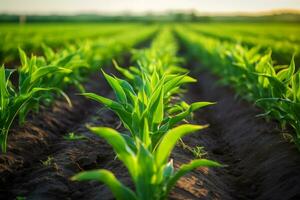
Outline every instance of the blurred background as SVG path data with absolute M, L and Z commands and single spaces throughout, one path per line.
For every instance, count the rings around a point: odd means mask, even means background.
M 190 28 L 200 35 L 226 42 L 230 42 L 250 47 L 260 45 L 266 50 L 270 50 L 280 58 L 282 64 L 289 63 L 293 53 L 298 63 L 300 59 L 299 53 L 300 45 L 300 30 L 299 26 L 300 18 L 300 0 L 183 0 L 101 0 L 54 0 L 50 1 L 42 0 L 0 0 L 0 62 L 10 66 L 16 65 L 19 57 L 18 48 L 22 48 L 29 54 L 40 54 L 43 50 L 41 44 L 45 44 L 56 50 L 65 47 L 65 44 L 76 44 L 80 41 L 94 39 L 107 34 L 111 40 L 113 34 L 120 35 L 131 29 L 136 34 L 137 26 L 145 29 L 148 25 L 159 26 L 165 24 L 176 26 L 180 24 L 186 27 L 185 32 Z
M 153 0 L 149 1 L 143 0 L 92 0 L 59 0 L 45 1 L 37 0 L 0 0 L 0 21 L 5 22 L 23 22 L 64 21 L 70 22 L 73 21 L 88 21 L 92 22 L 103 21 L 206 21 L 241 21 L 245 20 L 256 21 L 300 21 L 299 13 L 300 7 L 300 0 L 208 0 Z

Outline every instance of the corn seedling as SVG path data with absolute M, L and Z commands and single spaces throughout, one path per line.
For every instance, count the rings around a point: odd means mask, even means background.
M 179 97 L 180 87 L 184 84 L 196 81 L 185 73 L 181 74 L 177 74 L 178 70 L 166 70 L 174 61 L 173 57 L 175 53 L 166 48 L 162 50 L 154 49 L 150 51 L 145 50 L 139 57 L 138 63 L 140 67 L 132 67 L 128 70 L 120 67 L 116 64 L 116 67 L 130 82 L 107 74 L 103 72 L 105 78 L 115 93 L 116 100 L 109 99 L 92 93 L 84 93 L 85 96 L 101 103 L 116 113 L 123 123 L 124 127 L 128 129 L 131 135 L 122 134 L 110 128 L 98 127 L 90 127 L 90 130 L 107 141 L 112 146 L 118 157 L 124 164 L 127 168 L 135 186 L 135 191 L 122 184 L 111 172 L 103 169 L 79 173 L 72 178 L 72 180 L 97 180 L 104 183 L 110 188 L 116 199 L 129 200 L 159 200 L 166 199 L 169 193 L 172 188 L 180 178 L 190 171 L 198 167 L 217 167 L 222 166 L 215 162 L 203 159 L 194 160 L 187 164 L 183 165 L 175 172 L 172 161 L 169 158 L 172 150 L 180 139 L 187 134 L 206 128 L 208 126 L 184 125 L 174 127 L 194 111 L 205 106 L 213 104 L 209 102 L 197 102 L 190 105 L 179 99 L 174 102 L 174 97 Z M 152 53 L 156 51 L 164 52 L 165 49 L 167 53 Z M 159 36 L 155 43 L 159 40 L 164 37 Z M 170 37 L 172 36 L 167 34 L 162 36 Z
M 155 87 L 151 87 L 151 81 L 145 83 L 145 85 L 141 91 L 135 92 L 132 86 L 126 81 L 111 76 L 103 72 L 106 79 L 113 89 L 116 95 L 116 101 L 91 93 L 84 93 L 84 95 L 103 104 L 116 113 L 119 117 L 127 129 L 129 129 L 133 137 L 142 140 L 147 147 L 151 142 L 154 146 L 148 148 L 153 148 L 167 130 L 173 127 L 184 119 L 197 109 L 213 104 L 209 102 L 197 102 L 190 105 L 184 104 L 182 103 L 177 105 L 176 109 L 169 109 L 168 104 L 170 103 L 164 100 L 169 99 L 169 94 L 165 94 L 164 91 L 172 91 L 173 88 L 177 88 L 179 84 L 187 83 L 183 80 L 186 75 L 175 77 L 174 76 L 161 79 Z M 151 133 L 150 137 L 141 134 L 144 129 L 144 124 L 146 123 Z M 168 108 L 169 116 L 164 116 Z
M 295 66 L 294 56 L 289 65 L 276 65 L 270 50 L 262 52 L 260 45 L 251 48 L 237 44 L 221 41 L 215 38 L 206 37 L 202 35 L 196 34 L 192 31 L 188 31 L 178 28 L 177 32 L 179 36 L 189 49 L 191 54 L 194 56 L 200 57 L 202 62 L 207 66 L 211 66 L 214 73 L 221 75 L 223 83 L 235 88 L 238 94 L 249 101 L 252 101 L 264 109 L 265 113 L 259 116 L 271 117 L 277 119 L 285 132 L 287 127 L 291 127 L 295 132 L 294 136 L 294 141 L 300 148 L 300 69 Z
M 26 115 L 32 110 L 37 110 L 41 100 L 45 100 L 47 96 L 54 92 L 57 92 L 63 95 L 67 100 L 70 104 L 70 101 L 66 94 L 59 88 L 47 83 L 49 82 L 49 74 L 58 74 L 62 73 L 65 74 L 70 72 L 70 70 L 61 67 L 53 66 L 39 66 L 39 62 L 34 55 L 29 61 L 26 56 L 24 52 L 20 49 L 21 66 L 18 71 L 18 82 L 17 85 L 13 85 L 10 80 L 12 73 L 17 73 L 15 70 L 6 70 L 3 65 L 0 69 L 0 84 L 1 92 L 0 97 L 1 101 L 0 108 L 0 117 L 1 131 L 0 138 L 1 148 L 2 152 L 6 152 L 7 144 L 7 138 L 9 130 L 13 122 L 18 115 L 20 124 L 24 123 Z
M 187 173 L 196 168 L 201 167 L 220 167 L 221 165 L 215 162 L 209 160 L 203 159 L 194 160 L 187 164 L 182 165 L 176 172 L 174 169 L 172 160 L 169 161 L 169 157 L 177 141 L 183 136 L 202 129 L 206 126 L 186 125 L 182 125 L 170 130 L 166 133 L 153 152 L 150 152 L 142 142 L 137 143 L 133 150 L 122 135 L 118 132 L 110 128 L 94 127 L 90 127 L 91 131 L 103 138 L 112 146 L 118 157 L 124 164 L 128 170 L 135 186 L 135 192 L 123 184 L 109 171 L 104 169 L 85 172 L 82 172 L 72 177 L 72 180 L 82 181 L 85 180 L 96 180 L 105 183 L 110 188 L 116 199 L 121 200 L 159 200 L 166 199 L 170 191 L 175 185 L 178 180 Z
M 66 47 L 55 53 L 51 48 L 44 44 L 42 46 L 45 56 L 33 56 L 29 59 L 23 50 L 19 49 L 21 65 L 17 70 L 4 69 L 3 65 L 0 69 L 0 87 L 1 91 L 0 96 L 0 137 L 1 151 L 6 153 L 7 147 L 7 137 L 12 124 L 18 115 L 20 125 L 24 123 L 26 117 L 30 111 L 38 111 L 41 103 L 48 105 L 55 99 L 53 93 L 57 93 L 63 96 L 71 107 L 71 102 L 67 95 L 63 91 L 67 86 L 72 85 L 76 86 L 82 93 L 85 90 L 81 84 L 84 80 L 84 76 L 91 70 L 94 62 L 102 63 L 120 54 L 136 44 L 144 40 L 156 30 L 152 27 L 138 34 L 131 31 L 119 37 L 112 39 L 107 42 L 102 39 L 93 41 L 93 45 L 89 45 L 89 41 L 79 42 L 72 45 L 65 44 Z M 17 73 L 17 82 L 10 81 L 11 73 Z M 121 42 L 125 37 L 127 42 Z

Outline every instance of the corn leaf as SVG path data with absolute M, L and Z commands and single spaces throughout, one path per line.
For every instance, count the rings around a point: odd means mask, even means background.
M 134 176 L 135 178 L 136 170 L 136 158 L 133 151 L 131 149 L 127 144 L 126 141 L 119 132 L 115 131 L 114 129 L 102 127 L 89 127 L 90 130 L 97 135 L 103 138 L 112 146 L 118 157 L 125 165 L 128 169 L 133 178 Z
M 133 192 L 119 181 L 117 179 L 110 171 L 102 169 L 103 170 L 96 170 L 84 172 L 82 172 L 76 175 L 71 178 L 73 181 L 83 181 L 96 180 L 102 182 L 109 187 L 113 194 L 117 200 L 137 200 L 137 198 Z
M 167 189 L 168 193 L 180 178 L 185 175 L 189 172 L 199 167 L 222 167 L 222 165 L 216 162 L 210 160 L 204 159 L 196 159 L 198 160 L 194 160 L 187 164 L 182 165 L 179 169 L 172 177 L 169 181 L 167 185 Z
M 190 133 L 206 128 L 208 126 L 193 125 L 189 125 L 185 124 L 187 125 L 182 125 L 178 127 L 174 128 L 169 131 L 164 135 L 155 152 L 155 156 L 157 165 L 159 166 L 163 164 L 168 158 L 172 150 L 175 146 L 178 140 L 182 137 Z

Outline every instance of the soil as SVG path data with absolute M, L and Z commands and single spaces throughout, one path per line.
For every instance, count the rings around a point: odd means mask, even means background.
M 300 159 L 299 152 L 294 145 L 285 141 L 280 130 L 275 122 L 267 122 L 263 119 L 254 117 L 262 112 L 245 101 L 236 98 L 234 93 L 231 89 L 217 84 L 218 79 L 206 71 L 193 71 L 192 76 L 198 78 L 198 83 L 191 85 L 186 96 L 187 102 L 198 101 L 213 101 L 218 103 L 195 113 L 193 124 L 210 124 L 209 128 L 184 138 L 184 143 L 190 147 L 203 146 L 207 154 L 203 157 L 217 161 L 224 164 L 224 168 L 199 168 L 181 179 L 170 195 L 170 199 L 182 200 L 191 199 L 235 199 L 239 200 L 262 199 L 260 200 L 271 199 L 293 200 L 300 199 Z M 113 171 L 123 183 L 132 187 L 132 183 L 124 166 L 117 160 L 110 146 L 103 140 L 93 134 L 86 128 L 86 124 L 112 127 L 121 131 L 123 130 L 117 117 L 99 104 L 83 97 L 74 94 L 75 90 L 70 89 L 69 93 L 73 103 L 72 109 L 62 100 L 57 100 L 51 108 L 42 108 L 40 113 L 36 117 L 32 117 L 23 127 L 15 126 L 9 137 L 8 154 L 0 154 L 0 199 L 14 199 L 18 197 L 25 197 L 29 199 L 61 199 L 106 199 L 114 199 L 107 187 L 100 183 L 94 181 L 86 182 L 72 182 L 69 178 L 73 175 L 84 170 L 105 168 Z M 86 85 L 87 91 L 91 91 L 104 96 L 112 96 L 111 91 L 101 75 L 94 75 Z M 195 158 L 189 150 L 178 144 L 172 155 L 176 167 Z M 64 137 L 68 132 L 84 135 L 87 139 L 75 141 L 67 141 Z M 197 69 L 198 65 L 194 64 L 191 69 Z
M 188 90 L 187 101 L 191 102 L 200 101 L 206 101 L 217 102 L 217 104 L 203 109 L 195 114 L 194 119 L 194 123 L 211 125 L 207 129 L 189 136 L 184 139 L 184 143 L 190 147 L 203 146 L 207 154 L 205 157 L 222 163 L 226 167 L 215 169 L 217 168 L 195 170 L 191 173 L 180 180 L 175 189 L 171 195 L 171 199 L 235 199 L 242 200 L 259 199 L 264 200 L 268 199 L 293 200 L 300 199 L 300 159 L 299 152 L 295 145 L 286 141 L 282 135 L 277 123 L 273 122 L 266 122 L 265 119 L 254 117 L 262 112 L 251 104 L 237 98 L 231 89 L 218 84 L 218 79 L 207 71 L 193 72 L 194 77 L 198 73 L 198 83 L 190 86 Z M 188 162 L 193 159 L 193 155 L 188 151 L 181 148 L 177 148 L 173 155 L 177 165 Z M 192 69 L 199 69 L 199 65 L 193 64 Z

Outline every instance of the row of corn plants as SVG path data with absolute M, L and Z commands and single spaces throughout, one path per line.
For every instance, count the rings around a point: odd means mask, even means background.
M 149 28 L 137 34 L 131 31 L 123 35 L 117 36 L 113 39 L 108 39 L 104 42 L 103 40 L 86 41 L 78 44 L 68 45 L 56 52 L 46 45 L 42 45 L 44 52 L 44 56 L 34 56 L 28 57 L 24 51 L 19 49 L 21 64 L 17 69 L 10 69 L 3 66 L 0 69 L 0 131 L 0 142 L 2 152 L 6 152 L 7 146 L 7 140 L 8 134 L 13 123 L 17 118 L 20 125 L 24 123 L 26 117 L 30 111 L 38 111 L 41 104 L 49 105 L 53 100 L 56 94 L 62 95 L 68 102 L 72 106 L 71 101 L 64 91 L 68 86 L 73 85 L 77 86 L 82 93 L 85 90 L 81 83 L 84 81 L 86 76 L 90 71 L 95 70 L 93 63 L 103 63 L 116 57 L 130 48 L 144 40 L 154 32 L 154 28 Z M 12 78 L 14 74 L 16 78 Z
M 68 43 L 72 44 L 72 43 L 80 41 L 89 40 L 97 40 L 103 38 L 107 38 L 107 36 L 115 36 L 121 32 L 126 32 L 131 29 L 136 29 L 141 27 L 141 24 L 129 23 L 119 24 L 117 25 L 108 23 L 104 24 L 98 24 L 31 24 L 22 25 L 16 24 L 10 24 L 0 25 L 0 62 L 7 63 L 13 62 L 18 59 L 18 49 L 15 47 L 19 47 L 28 52 L 33 52 L 37 53 L 42 51 L 41 43 L 45 43 L 52 48 L 56 49 Z
M 111 99 L 92 93 L 83 93 L 84 96 L 99 102 L 117 114 L 127 131 L 121 133 L 113 129 L 104 127 L 88 127 L 92 132 L 106 140 L 113 148 L 118 158 L 127 168 L 134 184 L 134 191 L 123 184 L 116 178 L 112 172 L 104 169 L 82 172 L 72 177 L 72 180 L 97 180 L 107 185 L 114 195 L 116 199 L 123 200 L 151 200 L 166 199 L 169 193 L 172 188 L 180 178 L 190 171 L 201 166 L 209 167 L 216 166 L 221 166 L 218 163 L 204 159 L 200 159 L 194 160 L 187 164 L 182 165 L 178 170 L 174 170 L 172 158 L 170 161 L 170 155 L 177 142 L 184 136 L 207 127 L 207 125 L 194 125 L 188 124 L 178 125 L 190 116 L 192 112 L 203 107 L 213 104 L 209 102 L 197 102 L 190 104 L 182 100 L 183 88 L 185 84 L 197 81 L 189 76 L 187 70 L 182 68 L 178 64 L 180 59 L 176 58 L 177 46 L 173 36 L 170 30 L 167 28 L 162 30 L 152 43 L 150 48 L 134 52 L 133 58 L 137 61 L 135 66 L 124 68 L 115 63 L 115 67 L 124 77 L 124 79 L 102 72 L 115 94 L 115 100 Z
M 243 29 L 239 29 L 235 30 L 231 27 L 226 26 L 222 27 L 222 32 L 219 32 L 220 27 L 213 25 L 204 26 L 198 25 L 190 25 L 189 27 L 196 31 L 200 34 L 202 34 L 207 37 L 215 38 L 222 41 L 226 41 L 234 44 L 238 43 L 251 48 L 257 46 L 261 47 L 260 53 L 264 53 L 267 49 L 272 49 L 272 56 L 273 60 L 280 64 L 284 64 L 290 61 L 290 55 L 295 54 L 295 59 L 298 63 L 300 60 L 299 56 L 300 50 L 300 45 L 298 41 L 290 41 L 286 40 L 286 33 L 280 33 L 276 32 L 276 36 L 282 36 L 282 39 L 277 38 L 275 39 L 271 37 L 267 36 L 262 36 L 262 34 L 257 34 L 255 29 L 251 30 L 252 35 L 248 33 L 242 32 L 237 30 L 245 30 Z
M 201 60 L 205 66 L 209 67 L 222 78 L 223 83 L 231 86 L 237 91 L 239 95 L 261 107 L 266 112 L 262 116 L 274 118 L 280 122 L 284 131 L 288 126 L 294 130 L 296 134 L 292 134 L 294 142 L 300 147 L 300 70 L 295 67 L 294 57 L 289 65 L 275 65 L 271 57 L 272 55 L 271 51 L 267 51 L 262 54 L 259 47 L 248 48 L 237 44 L 233 44 L 202 36 L 191 31 L 184 30 L 178 26 L 177 31 L 178 35 L 189 51 L 191 55 Z

